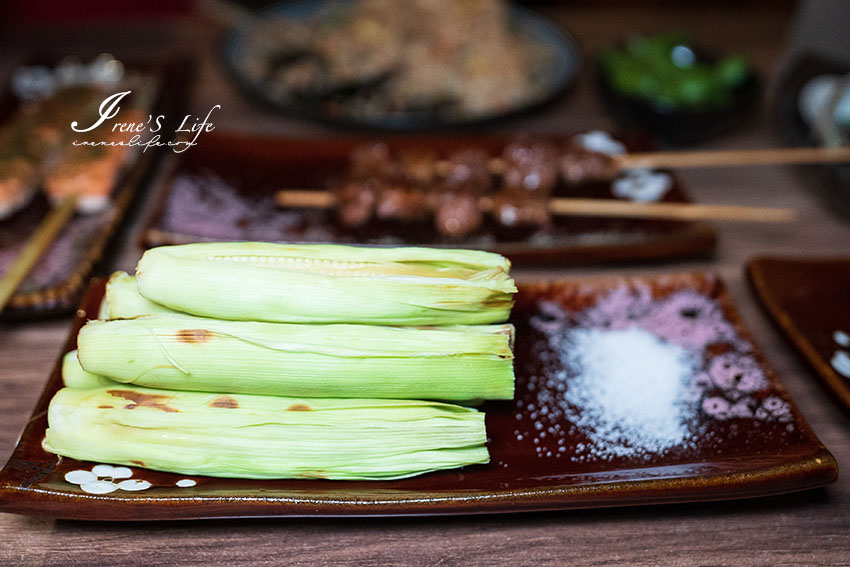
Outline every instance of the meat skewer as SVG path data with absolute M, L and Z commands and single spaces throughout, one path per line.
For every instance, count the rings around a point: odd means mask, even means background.
M 0 220 L 10 216 L 27 205 L 37 192 L 39 182 L 45 172 L 55 161 L 62 148 L 70 120 L 95 113 L 102 95 L 97 89 L 89 87 L 72 87 L 61 90 L 48 99 L 21 105 L 0 131 Z
M 137 148 L 128 145 L 134 133 L 116 131 L 106 134 L 106 139 L 99 140 L 113 145 L 96 146 L 61 144 L 62 140 L 57 141 L 55 151 L 58 155 L 51 159 L 44 177 L 43 187 L 53 207 L 30 236 L 12 264 L 5 270 L 0 279 L 0 312 L 41 256 L 45 253 L 75 213 L 94 213 L 102 211 L 109 206 L 111 193 L 122 172 L 138 154 Z M 119 120 L 127 122 L 142 122 L 158 88 L 156 82 L 134 85 L 136 93 L 129 107 L 119 115 Z
M 85 139 L 90 142 L 103 145 L 77 145 L 67 144 L 57 161 L 44 178 L 43 187 L 51 202 L 55 205 L 71 195 L 78 195 L 77 211 L 86 214 L 100 212 L 108 207 L 111 193 L 124 170 L 135 158 L 140 149 L 129 145 L 136 133 L 119 129 L 106 132 L 96 131 Z M 133 95 L 126 108 L 122 109 L 114 120 L 125 123 L 143 123 L 158 91 L 158 83 L 152 79 L 134 85 L 128 81 L 128 87 L 132 85 Z
M 440 160 L 433 152 L 406 150 L 395 157 L 383 143 L 361 146 L 352 151 L 349 172 L 343 183 L 328 191 L 283 190 L 277 193 L 277 205 L 285 207 L 336 208 L 342 225 L 352 228 L 363 226 L 374 218 L 381 220 L 420 221 L 432 215 L 439 233 L 453 238 L 471 234 L 482 225 L 484 214 L 491 214 L 504 226 L 546 226 L 553 216 L 582 216 L 694 220 L 699 219 L 762 222 L 784 222 L 794 219 L 794 210 L 758 207 L 637 202 L 608 199 L 552 198 L 552 192 L 559 181 L 567 185 L 589 182 L 612 181 L 624 168 L 654 166 L 724 166 L 748 164 L 807 163 L 850 160 L 850 148 L 827 150 L 815 148 L 710 152 L 624 153 L 624 147 L 601 133 L 574 138 L 563 150 L 544 142 L 515 142 L 506 146 L 500 157 L 491 157 L 481 149 L 468 148 Z M 639 182 L 632 176 L 618 181 Z

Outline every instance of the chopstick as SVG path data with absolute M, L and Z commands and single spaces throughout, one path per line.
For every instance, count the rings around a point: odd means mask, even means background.
M 74 215 L 79 195 L 74 194 L 64 199 L 56 206 L 51 209 L 31 235 L 11 266 L 7 269 L 0 281 L 0 312 L 2 310 L 35 264 L 54 240 L 60 231 Z

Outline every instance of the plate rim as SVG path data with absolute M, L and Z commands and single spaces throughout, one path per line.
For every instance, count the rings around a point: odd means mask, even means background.
M 822 385 L 834 395 L 844 411 L 850 412 L 850 380 L 842 378 L 821 355 L 812 343 L 783 308 L 766 281 L 765 265 L 769 263 L 791 264 L 824 263 L 842 263 L 850 267 L 850 258 L 837 256 L 810 258 L 795 256 L 763 255 L 751 258 L 747 263 L 748 278 L 760 304 L 770 317 L 772 323 L 781 330 L 783 335 L 802 356 L 808 365 L 812 369 Z

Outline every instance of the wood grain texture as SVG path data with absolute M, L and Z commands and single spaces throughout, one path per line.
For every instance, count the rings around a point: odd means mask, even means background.
M 333 566 L 424 565 L 457 566 L 494 565 L 542 566 L 689 565 L 740 566 L 850 565 L 850 475 L 825 489 L 780 497 L 722 503 L 466 518 L 212 521 L 188 523 L 104 524 L 48 521 L 0 513 L 0 565 L 86 567 L 148 565 L 164 566 L 255 565 Z M 833 217 L 814 196 L 810 182 L 793 168 L 764 167 L 682 172 L 682 181 L 698 202 L 793 207 L 799 211 L 796 223 L 777 225 L 718 224 L 720 236 L 716 259 L 662 265 L 526 270 L 516 275 L 523 280 L 552 276 L 619 274 L 630 275 L 713 268 L 724 278 L 743 317 L 819 437 L 835 455 L 842 470 L 850 470 L 850 423 L 761 311 L 748 287 L 742 266 L 755 254 L 850 255 L 850 224 Z M 217 127 L 284 135 L 320 135 L 332 133 L 326 128 L 267 114 L 240 99 L 213 60 L 214 30 L 181 22 L 98 35 L 97 30 L 7 30 L 0 68 L 6 71 L 31 48 L 49 45 L 60 51 L 86 47 L 122 55 L 167 48 L 197 53 L 201 60 L 200 81 L 192 106 L 197 114 L 221 103 Z M 761 12 L 714 8 L 668 11 L 660 4 L 607 10 L 590 7 L 567 9 L 551 4 L 543 8 L 576 35 L 586 55 L 634 30 L 686 29 L 704 43 L 747 52 L 766 79 L 775 75 L 789 14 L 765 8 Z M 60 320 L 31 324 L 0 325 L 0 460 L 6 460 L 62 345 L 69 322 Z M 504 129 L 557 134 L 612 126 L 595 96 L 587 67 L 575 92 L 542 114 L 505 124 Z M 729 149 L 778 145 L 767 114 L 756 115 L 744 130 L 716 141 L 711 147 Z M 135 246 L 137 233 L 130 232 L 107 268 L 132 269 L 141 252 Z

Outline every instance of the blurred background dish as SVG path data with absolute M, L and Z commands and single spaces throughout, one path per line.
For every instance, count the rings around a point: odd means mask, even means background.
M 128 146 L 132 132 L 118 130 L 105 133 L 76 134 L 69 128 L 71 120 L 93 121 L 106 94 L 123 87 L 133 92 L 117 120 L 145 122 L 145 117 L 163 115 L 163 128 L 174 130 L 178 114 L 185 106 L 189 88 L 191 64 L 185 60 L 119 60 L 105 54 L 95 58 L 65 57 L 57 60 L 48 56 L 31 57 L 27 65 L 17 65 L 0 94 L 0 194 L 5 199 L 5 215 L 0 215 L 0 276 L 12 270 L 36 228 L 68 195 L 77 195 L 75 215 L 64 225 L 17 288 L 0 315 L 1 320 L 31 319 L 66 314 L 74 309 L 90 277 L 115 240 L 137 194 L 142 194 L 163 153 L 162 147 L 144 151 L 138 146 Z
M 775 107 L 776 117 L 782 136 L 789 145 L 831 147 L 846 144 L 850 135 L 850 113 L 848 113 L 850 64 L 812 53 L 802 53 L 787 66 L 778 86 Z M 816 181 L 811 186 L 830 210 L 850 219 L 850 167 L 846 164 L 818 165 L 802 166 L 798 169 L 807 177 Z
M 639 128 L 648 130 L 665 142 L 672 144 L 693 144 L 709 139 L 733 128 L 740 123 L 759 94 L 759 84 L 755 73 L 746 59 L 738 55 L 718 56 L 689 42 L 684 36 L 675 33 L 650 36 L 635 36 L 621 44 L 602 51 L 597 62 L 597 79 L 602 99 L 617 120 L 626 128 Z
M 385 0 L 359 0 L 352 2 L 307 0 L 272 5 L 257 15 L 245 14 L 223 41 L 222 61 L 239 87 L 251 97 L 283 112 L 341 125 L 386 130 L 425 130 L 489 122 L 530 110 L 556 98 L 568 88 L 578 72 L 580 55 L 572 39 L 543 16 L 499 0 L 468 0 L 463 2 L 437 3 L 422 1 L 401 3 Z
M 750 260 L 747 265 L 747 273 L 756 296 L 774 323 L 803 357 L 842 409 L 850 415 L 850 335 L 850 320 L 846 317 L 850 306 L 850 257 L 817 257 L 761 256 Z

